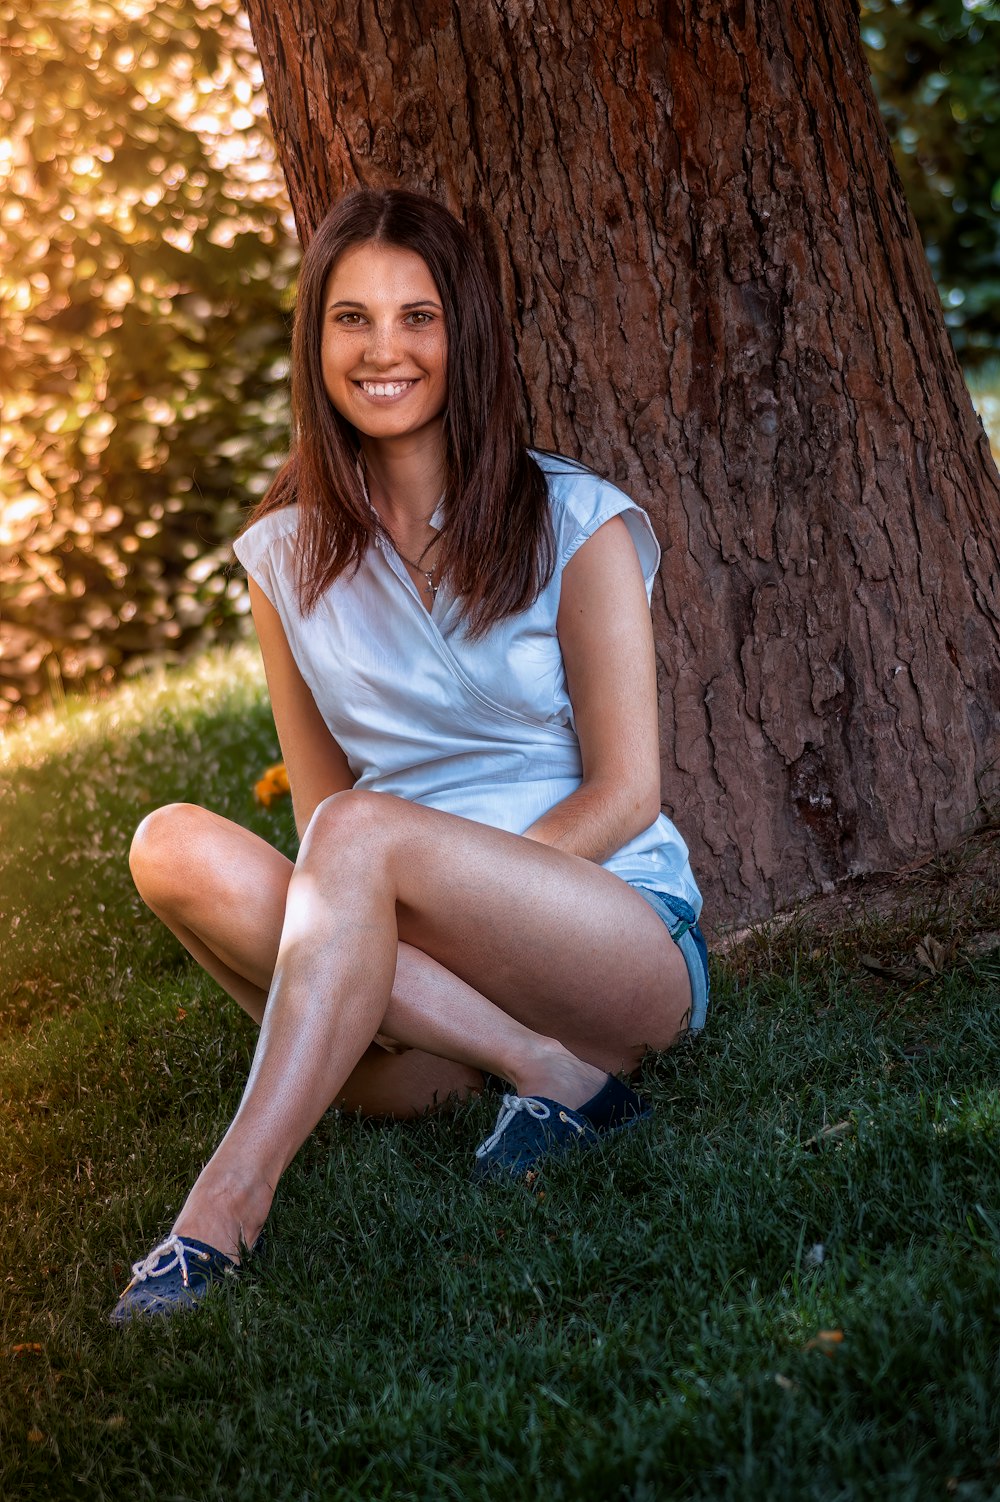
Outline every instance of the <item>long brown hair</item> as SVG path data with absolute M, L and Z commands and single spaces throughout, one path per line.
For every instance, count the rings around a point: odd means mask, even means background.
M 468 634 L 476 639 L 505 617 L 529 607 L 553 574 L 555 548 L 544 474 L 526 449 L 525 420 L 509 331 L 477 246 L 460 222 L 435 199 L 411 191 L 363 189 L 344 196 L 319 225 L 304 255 L 300 272 L 292 345 L 292 447 L 290 455 L 248 521 L 247 526 L 278 507 L 298 502 L 299 602 L 306 613 L 347 567 L 356 570 L 378 531 L 357 470 L 359 439 L 355 428 L 335 409 L 324 388 L 321 363 L 324 290 L 336 261 L 347 250 L 361 244 L 392 245 L 416 252 L 428 266 L 443 303 L 447 337 L 447 401 L 444 414 L 445 484 L 440 563 L 455 594 L 462 598 Z

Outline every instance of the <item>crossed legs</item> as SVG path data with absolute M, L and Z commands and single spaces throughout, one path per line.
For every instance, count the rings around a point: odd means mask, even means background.
M 161 810 L 139 829 L 132 864 L 140 891 L 211 974 L 263 1025 L 241 1107 L 192 1191 L 173 1229 L 236 1255 L 240 1238 L 252 1245 L 267 1213 L 279 1175 L 331 1103 L 406 1116 L 451 1093 L 475 1089 L 485 1068 L 511 1081 L 520 1094 L 543 1094 L 575 1107 L 595 1093 L 607 1072 L 633 1068 L 647 1047 L 662 1048 L 675 1041 L 690 1000 L 686 967 L 658 917 L 622 880 L 592 863 L 522 838 L 386 795 L 348 792 L 326 799 L 311 821 L 294 868 L 263 842 L 214 815 L 185 807 Z M 380 1032 L 414 1050 L 394 1057 L 369 1046 Z

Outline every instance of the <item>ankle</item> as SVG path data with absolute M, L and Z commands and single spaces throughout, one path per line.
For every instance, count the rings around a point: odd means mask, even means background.
M 574 1107 L 587 1100 L 601 1088 L 605 1078 L 605 1071 L 584 1061 L 555 1039 L 545 1039 L 520 1065 L 514 1080 L 517 1093 L 523 1095 L 541 1095 Z
M 574 1057 L 557 1039 L 536 1036 L 520 1047 L 516 1053 L 506 1061 L 503 1076 L 517 1087 L 523 1080 L 541 1076 L 565 1066 Z
M 273 1196 L 273 1190 L 260 1179 L 250 1180 L 227 1173 L 212 1173 L 210 1164 L 195 1183 L 173 1227 L 174 1234 L 190 1236 L 209 1244 L 238 1262 L 242 1248 L 251 1249 L 265 1222 Z

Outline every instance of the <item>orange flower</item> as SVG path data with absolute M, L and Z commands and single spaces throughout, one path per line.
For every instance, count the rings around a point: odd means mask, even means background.
M 816 1349 L 823 1351 L 827 1356 L 834 1356 L 838 1346 L 844 1342 L 844 1332 L 838 1328 L 828 1330 L 820 1330 L 816 1337 L 806 1342 L 805 1350 Z
M 284 763 L 278 763 L 266 769 L 261 777 L 254 786 L 254 795 L 256 800 L 265 807 L 269 807 L 275 799 L 289 793 L 290 789 L 287 772 Z

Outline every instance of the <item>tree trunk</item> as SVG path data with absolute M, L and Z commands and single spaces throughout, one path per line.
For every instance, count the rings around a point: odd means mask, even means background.
M 247 0 L 278 145 L 303 240 L 345 187 L 399 183 L 432 191 L 465 216 L 499 270 L 538 443 L 580 457 L 648 508 L 665 552 L 653 606 L 660 670 L 664 805 L 686 836 L 715 926 L 766 913 L 849 873 L 901 866 L 962 834 L 989 792 L 982 780 L 1000 757 L 1000 482 L 942 320 L 941 308 L 870 86 L 855 10 L 846 0 L 765 0 L 696 6 L 689 0 L 463 0 L 461 7 L 439 0 Z

